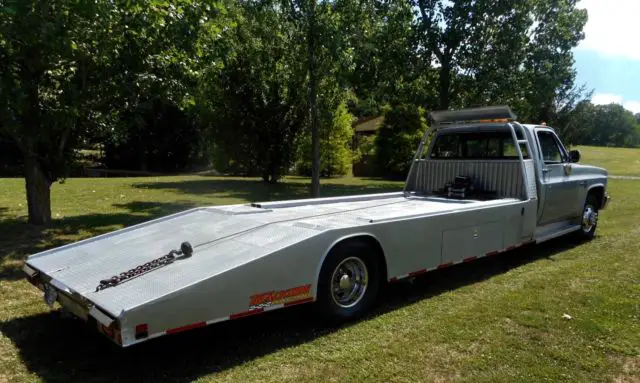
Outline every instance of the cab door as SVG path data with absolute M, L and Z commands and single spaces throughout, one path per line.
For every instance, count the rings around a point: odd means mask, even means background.
M 576 212 L 575 207 L 575 203 L 579 196 L 579 190 L 578 185 L 572 176 L 572 164 L 569 159 L 568 155 L 554 132 L 549 129 L 537 129 L 535 130 L 539 148 L 542 166 L 542 171 L 541 188 L 544 188 L 544 203 L 540 220 L 541 225 L 564 220 L 574 218 Z

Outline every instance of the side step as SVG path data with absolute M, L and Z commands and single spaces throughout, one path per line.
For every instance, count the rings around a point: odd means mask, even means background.
M 579 224 L 575 224 L 570 221 L 563 221 L 561 222 L 553 223 L 538 227 L 537 228 L 535 233 L 536 243 L 541 243 L 570 233 L 575 231 L 580 230 L 581 226 Z

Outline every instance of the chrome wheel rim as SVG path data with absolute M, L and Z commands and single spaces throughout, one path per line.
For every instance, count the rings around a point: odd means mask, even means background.
M 586 205 L 584 210 L 582 218 L 582 229 L 584 233 L 588 233 L 597 225 L 598 214 L 594 207 L 590 205 Z
M 364 296 L 366 291 L 368 280 L 368 271 L 364 262 L 360 259 L 356 257 L 350 257 L 343 260 L 335 269 L 331 278 L 331 293 L 333 301 L 339 306 L 343 308 L 349 308 L 354 306 L 360 302 Z

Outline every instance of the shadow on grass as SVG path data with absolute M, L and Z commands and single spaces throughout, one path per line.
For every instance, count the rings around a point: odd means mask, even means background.
M 222 323 L 177 335 L 167 336 L 125 349 L 119 349 L 92 329 L 87 329 L 83 322 L 75 320 L 59 320 L 55 312 L 10 320 L 0 324 L 0 331 L 15 344 L 26 367 L 45 381 L 153 381 L 157 380 L 183 382 L 191 381 L 205 375 L 223 371 L 259 357 L 324 336 L 339 328 L 323 328 L 314 318 L 309 307 L 302 306 L 268 313 L 255 317 Z M 400 283 L 391 285 L 385 290 L 377 307 L 365 320 L 460 287 L 485 280 L 525 264 L 550 257 L 578 244 L 566 239 L 558 239 L 541 245 L 529 247 L 426 274 L 411 283 Z
M 275 184 L 269 184 L 252 179 L 235 179 L 231 180 L 223 178 L 212 177 L 207 179 L 170 182 L 160 182 L 138 183 L 132 186 L 143 189 L 162 189 L 173 190 L 178 193 L 196 195 L 211 195 L 217 197 L 229 197 L 243 199 L 249 202 L 254 202 L 303 198 L 309 198 L 309 184 L 300 182 L 283 182 Z M 338 183 L 322 183 L 321 188 L 321 196 L 324 197 L 400 191 L 401 187 L 396 183 L 384 183 L 361 185 L 353 185 Z
M 124 227 L 194 207 L 194 203 L 186 202 L 167 203 L 135 201 L 129 203 L 112 205 L 128 211 L 127 212 L 108 214 L 89 214 L 55 219 L 50 226 L 46 227 L 33 226 L 26 223 L 26 218 L 22 219 L 15 218 L 0 220 L 0 269 L 0 280 L 13 280 L 22 278 L 22 262 L 28 255 L 76 241 L 106 233 Z

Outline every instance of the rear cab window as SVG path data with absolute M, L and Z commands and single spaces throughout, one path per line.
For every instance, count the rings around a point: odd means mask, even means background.
M 450 132 L 443 132 L 437 135 L 430 154 L 430 158 L 436 159 L 519 159 L 518 153 L 512 135 L 510 131 L 459 132 L 452 131 Z M 521 143 L 520 147 L 524 158 L 529 158 L 529 154 L 525 145 Z

